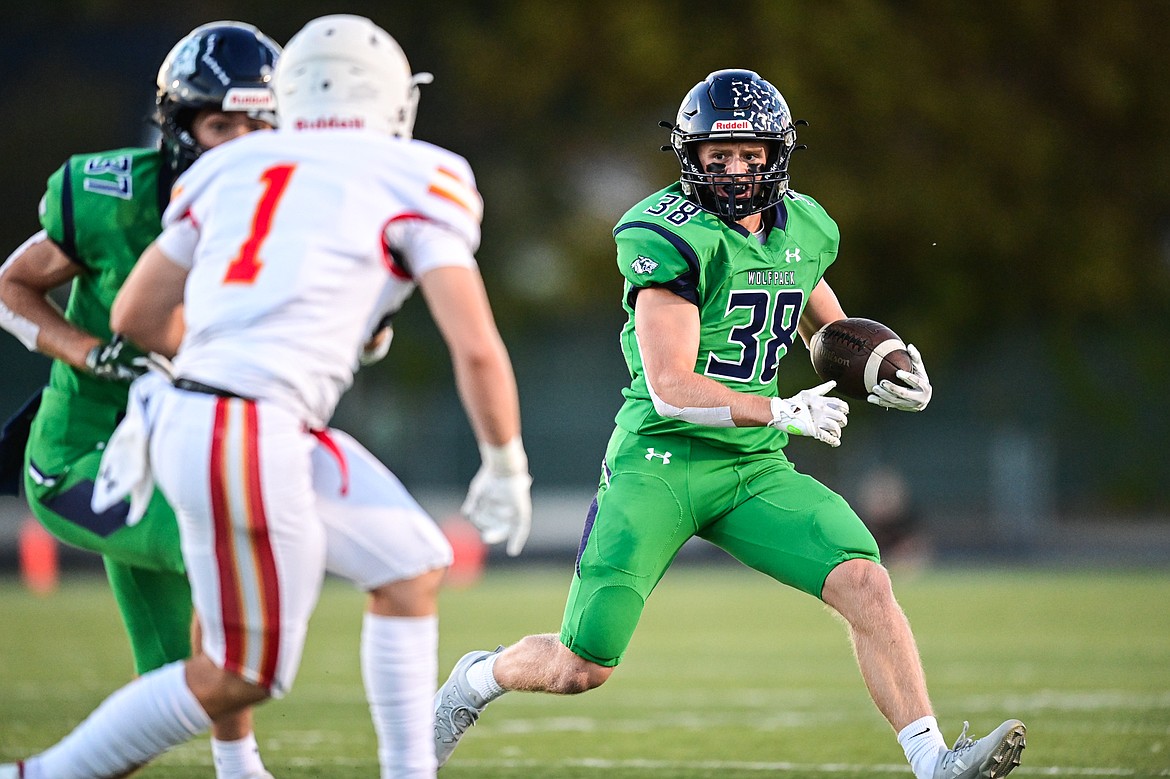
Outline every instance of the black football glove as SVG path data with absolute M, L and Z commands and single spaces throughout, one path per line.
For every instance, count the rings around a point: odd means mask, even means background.
M 131 358 L 122 354 L 126 343 L 120 335 L 115 335 L 109 343 L 93 347 L 87 355 L 85 363 L 91 374 L 105 380 L 129 383 L 145 373 L 147 369 L 145 362 L 141 357 Z

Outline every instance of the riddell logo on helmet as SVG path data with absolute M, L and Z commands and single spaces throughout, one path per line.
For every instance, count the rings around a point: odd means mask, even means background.
M 275 99 L 271 90 L 264 88 L 233 88 L 226 91 L 222 104 L 222 111 L 275 110 Z
M 712 131 L 721 131 L 750 130 L 752 127 L 750 121 L 746 120 L 720 120 L 712 124 Z
M 318 117 L 310 120 L 298 119 L 295 124 L 295 129 L 361 128 L 365 127 L 365 122 L 364 118 L 359 116 L 345 117 L 330 116 L 328 117 Z

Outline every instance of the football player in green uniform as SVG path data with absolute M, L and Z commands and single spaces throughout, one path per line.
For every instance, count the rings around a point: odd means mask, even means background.
M 779 91 L 753 71 L 725 70 L 713 73 L 686 94 L 671 132 L 671 145 L 681 164 L 681 180 L 639 202 L 622 217 L 614 232 L 628 318 L 620 340 L 632 378 L 606 452 L 599 489 L 588 516 L 560 633 L 530 636 L 503 650 L 470 652 L 460 660 L 436 696 L 436 747 L 441 765 L 488 702 L 511 689 L 576 694 L 602 685 L 620 662 L 649 595 L 686 541 L 697 535 L 778 581 L 823 600 L 847 621 L 861 673 L 876 705 L 894 729 L 917 779 L 1002 778 L 1018 764 L 1026 730 L 1019 720 L 1008 720 L 987 737 L 975 741 L 964 734 L 948 750 L 933 714 L 916 645 L 869 530 L 844 499 L 817 481 L 796 471 L 783 452 L 790 436 L 800 434 L 837 447 L 849 410 L 845 401 L 829 396 L 833 382 L 782 399 L 776 383 L 780 362 L 800 336 L 807 344 L 822 326 L 846 316 L 824 275 L 838 255 L 838 226 L 815 200 L 788 188 L 788 158 L 796 146 L 795 124 Z M 920 412 L 931 399 L 931 386 L 918 351 L 910 345 L 914 370 L 874 389 L 868 401 L 887 408 Z
M 159 148 L 131 148 L 73 156 L 51 176 L 40 206 L 41 230 L 13 253 L 0 271 L 0 324 L 29 348 L 53 358 L 48 386 L 24 409 L 6 436 L 7 446 L 20 445 L 20 418 L 28 426 L 23 481 L 30 507 L 39 521 L 61 541 L 102 555 L 107 575 L 128 634 L 138 674 L 191 656 L 192 604 L 174 513 L 157 490 L 142 521 L 128 525 L 128 501 L 98 515 L 89 507 L 103 448 L 127 408 L 129 381 L 142 373 L 144 356 L 110 333 L 110 309 L 116 293 L 143 251 L 161 231 L 161 215 L 176 177 L 204 151 L 245 133 L 273 127 L 275 104 L 269 81 L 281 47 L 253 26 L 227 20 L 199 26 L 175 45 L 159 70 L 155 117 L 162 134 Z M 218 779 L 267 778 L 247 713 L 215 725 L 212 742 Z M 48 293 L 65 284 L 72 285 L 64 313 L 55 306 Z

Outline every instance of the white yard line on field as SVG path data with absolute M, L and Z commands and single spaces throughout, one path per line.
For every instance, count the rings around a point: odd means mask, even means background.
M 731 772 L 757 773 L 778 772 L 796 775 L 823 774 L 890 774 L 907 775 L 908 769 L 905 764 L 860 765 L 837 763 L 810 764 L 786 762 L 738 761 L 676 761 L 639 759 L 613 760 L 589 758 L 557 761 L 519 760 L 457 760 L 460 767 L 476 767 L 488 769 L 544 769 L 551 771 L 559 767 L 594 769 L 601 771 L 611 771 L 625 769 L 671 772 L 695 769 L 716 772 L 724 777 Z M 1020 766 L 1012 776 L 1111 777 L 1170 777 L 1170 768 L 1154 773 L 1119 767 Z

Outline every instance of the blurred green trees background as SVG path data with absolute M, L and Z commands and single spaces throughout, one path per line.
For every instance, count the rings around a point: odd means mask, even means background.
M 791 457 L 846 494 L 864 470 L 886 460 L 903 469 L 923 506 L 936 512 L 1170 516 L 1170 418 L 1162 392 L 1170 375 L 1170 95 L 1165 85 L 1170 4 L 1153 0 L 981 2 L 743 2 L 734 5 L 663 0 L 363 2 L 205 2 L 170 6 L 90 0 L 6 11 L 0 34 L 0 142 L 6 174 L 0 193 L 0 247 L 15 247 L 37 228 L 35 207 L 47 175 L 70 153 L 144 143 L 156 67 L 175 40 L 199 23 L 225 17 L 252 21 L 283 44 L 308 19 L 332 11 L 367 14 L 399 39 L 415 67 L 437 76 L 423 94 L 416 135 L 466 155 L 476 172 L 487 205 L 480 262 L 518 371 L 536 488 L 592 485 L 626 377 L 616 340 L 621 317 L 610 229 L 632 202 L 677 177 L 674 155 L 658 152 L 683 93 L 713 69 L 742 66 L 760 72 L 784 93 L 796 117 L 810 121 L 791 167 L 793 187 L 818 199 L 842 226 L 842 253 L 829 278 L 850 313 L 883 320 L 922 349 L 936 387 L 935 402 L 923 415 L 888 414 L 856 405 L 844 446 L 833 454 L 797 441 Z M 361 375 L 336 420 L 368 444 L 412 486 L 463 486 L 478 460 L 450 382 L 446 355 L 420 301 L 412 301 L 401 319 L 390 359 Z M 3 413 L 12 409 L 45 378 L 45 361 L 0 338 Z M 815 379 L 799 349 L 784 363 L 786 386 L 794 391 Z

